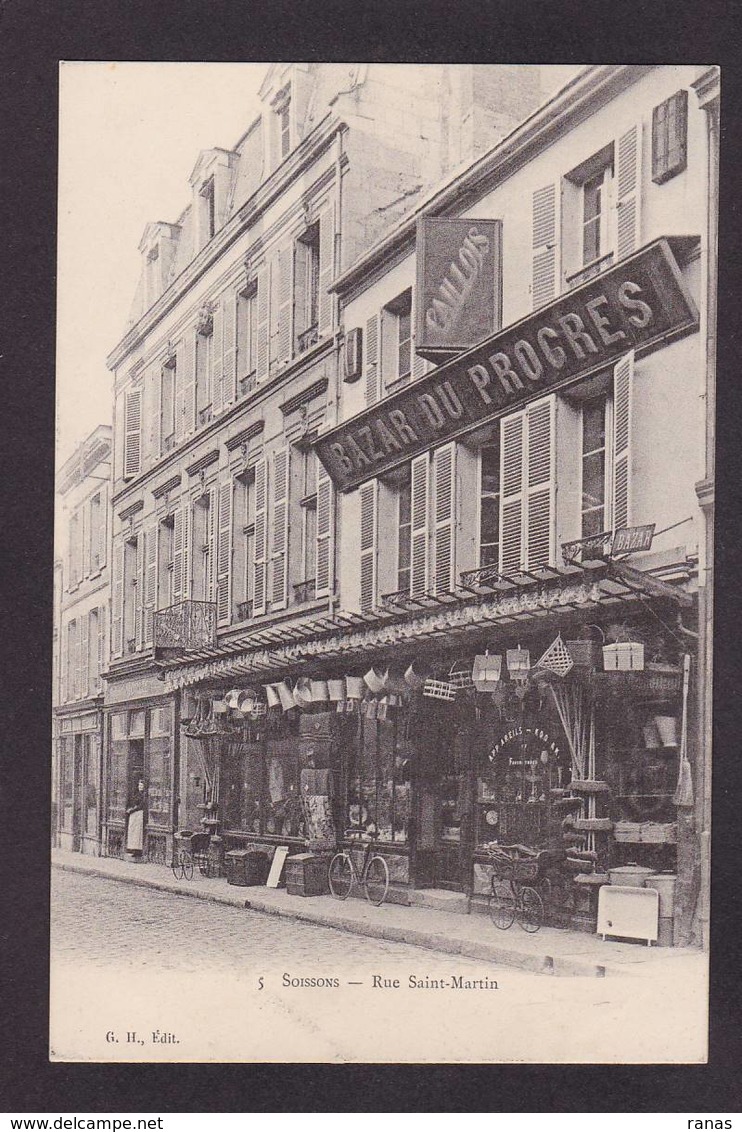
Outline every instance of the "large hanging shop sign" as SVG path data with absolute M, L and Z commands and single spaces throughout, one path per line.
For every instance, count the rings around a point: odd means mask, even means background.
M 315 445 L 318 455 L 338 489 L 346 492 L 428 450 L 519 407 L 530 400 L 599 370 L 633 349 L 639 357 L 658 347 L 665 340 L 698 329 L 698 314 L 667 239 L 657 240 L 631 257 L 408 386 L 349 421 L 320 436 Z
M 425 218 L 418 221 L 416 239 L 417 261 L 415 345 L 418 353 L 434 356 L 437 351 L 468 349 L 494 334 L 500 327 L 501 220 Z

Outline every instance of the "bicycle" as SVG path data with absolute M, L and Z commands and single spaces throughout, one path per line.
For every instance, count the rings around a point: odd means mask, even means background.
M 175 879 L 192 879 L 194 872 L 194 864 L 198 866 L 199 871 L 204 878 L 210 876 L 210 863 L 208 850 L 210 839 L 210 833 L 198 833 L 188 834 L 184 833 L 177 838 L 181 845 L 176 844 L 171 865 L 171 869 Z
M 508 930 L 516 919 L 521 927 L 528 933 L 536 933 L 544 923 L 544 899 L 548 900 L 559 890 L 561 897 L 561 885 L 554 884 L 546 875 L 546 870 L 562 861 L 566 854 L 560 850 L 535 850 L 519 845 L 507 846 L 492 846 L 488 851 L 494 869 L 491 884 L 491 893 L 489 905 L 490 916 L 495 926 L 502 930 Z M 498 887 L 498 883 L 506 882 L 510 890 L 503 893 Z
M 354 885 L 362 886 L 367 900 L 374 906 L 380 906 L 386 900 L 389 884 L 389 870 L 384 857 L 377 853 L 371 854 L 377 843 L 371 839 L 365 843 L 363 863 L 360 873 L 349 848 L 341 850 L 333 856 L 328 869 L 328 881 L 331 894 L 337 899 L 343 900 L 347 899 Z M 363 835 L 363 830 L 353 829 L 345 831 L 346 839 L 356 838 L 360 841 Z

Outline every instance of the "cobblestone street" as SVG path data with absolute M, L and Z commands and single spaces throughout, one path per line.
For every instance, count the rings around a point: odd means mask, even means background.
M 640 979 L 551 978 L 404 944 L 363 937 L 315 925 L 102 878 L 52 870 L 51 1060 L 91 1061 L 502 1062 L 596 1061 L 653 1062 L 703 1059 L 705 1044 L 706 987 L 696 955 L 674 963 L 672 978 Z

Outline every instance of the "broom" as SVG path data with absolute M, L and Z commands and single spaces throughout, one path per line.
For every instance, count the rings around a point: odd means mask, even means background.
M 679 808 L 692 808 L 694 801 L 691 768 L 687 753 L 687 706 L 691 657 L 685 653 L 683 663 L 683 692 L 681 738 L 679 756 L 679 776 L 673 800 L 674 805 Z

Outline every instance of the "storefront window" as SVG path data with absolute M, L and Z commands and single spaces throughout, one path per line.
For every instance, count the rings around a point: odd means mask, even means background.
M 85 796 L 85 833 L 94 835 L 97 831 L 98 811 L 98 785 L 99 763 L 98 747 L 92 736 L 85 736 L 85 744 L 87 748 L 85 761 L 86 769 Z
M 264 833 L 271 835 L 290 836 L 299 836 L 301 813 L 299 789 L 299 764 L 296 740 L 269 740 L 267 744 L 266 759 L 266 777 L 264 781 Z
M 61 828 L 66 832 L 72 832 L 73 828 L 74 793 L 74 736 L 68 736 L 62 740 L 62 815 Z
M 397 741 L 397 729 L 393 721 L 363 717 L 355 771 L 349 783 L 348 828 L 358 827 L 382 841 L 407 841 L 410 814 L 409 758 L 404 745 Z
M 221 803 L 226 828 L 257 834 L 261 833 L 261 800 L 263 793 L 263 774 L 264 770 L 263 747 L 261 743 L 235 743 L 229 743 L 225 780 L 221 795 Z

